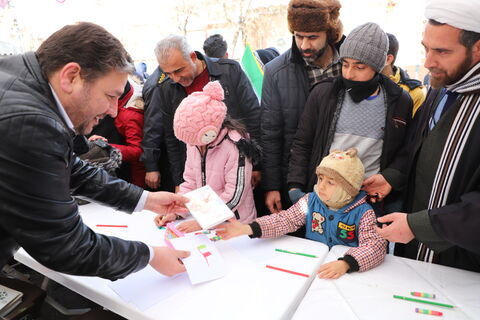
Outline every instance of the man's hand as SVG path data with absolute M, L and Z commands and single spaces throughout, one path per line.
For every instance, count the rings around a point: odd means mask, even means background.
M 145 210 L 149 210 L 159 214 L 180 213 L 187 213 L 188 211 L 184 204 L 190 200 L 183 196 L 176 194 L 168 192 L 164 192 L 149 192 L 144 208 Z
M 376 227 L 377 233 L 385 239 L 392 242 L 407 243 L 414 239 L 415 237 L 408 224 L 407 219 L 407 214 L 405 213 L 396 212 L 377 218 L 377 221 L 381 223 L 390 223 L 389 225 L 383 224 L 382 228 Z
M 281 197 L 280 192 L 275 190 L 271 191 L 266 192 L 265 197 L 265 204 L 271 213 L 277 213 L 281 211 L 282 210 Z
M 367 194 L 371 196 L 375 196 L 370 199 L 371 202 L 381 201 L 392 191 L 392 187 L 385 179 L 382 174 L 375 174 L 364 180 L 362 187 L 363 190 L 367 192 Z
M 105 137 L 97 135 L 93 135 L 89 137 L 88 140 L 89 141 L 94 141 L 98 139 L 103 140 L 103 141 L 108 143 L 108 139 L 105 138 Z
M 190 221 L 186 221 L 177 226 L 177 229 L 182 232 L 187 233 L 188 233 L 200 230 L 202 229 L 198 222 L 194 220 L 188 220 Z
M 181 250 L 176 250 L 166 247 L 153 247 L 154 256 L 150 264 L 155 270 L 162 274 L 170 277 L 176 274 L 181 273 L 186 271 L 185 267 L 180 259 L 187 258 L 190 254 L 190 252 Z
M 336 261 L 330 262 L 322 265 L 319 269 L 317 273 L 319 278 L 326 279 L 337 279 L 343 275 L 350 269 L 349 264 L 342 260 L 338 260 Z
M 260 183 L 261 179 L 261 171 L 252 171 L 251 182 L 253 188 L 254 188 Z
M 146 172 L 145 178 L 145 182 L 147 186 L 151 188 L 153 190 L 155 190 L 159 188 L 161 179 L 159 171 L 152 171 L 150 172 Z
M 224 223 L 220 225 L 215 228 L 216 234 L 217 235 L 221 237 L 222 239 L 227 240 L 238 236 L 245 235 L 251 235 L 253 232 L 251 228 L 248 224 L 243 224 L 238 221 L 239 220 L 234 219 L 230 219 L 228 223 Z

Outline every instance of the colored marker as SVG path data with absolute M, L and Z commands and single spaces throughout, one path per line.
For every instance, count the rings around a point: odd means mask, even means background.
M 413 296 L 427 298 L 435 299 L 435 294 L 428 293 L 416 292 L 411 292 L 412 297 Z
M 415 311 L 416 313 L 425 314 L 437 316 L 442 316 L 443 314 L 443 313 L 438 311 L 425 309 L 415 308 Z
M 158 226 L 158 230 L 159 229 L 163 230 L 167 228 L 163 226 Z
M 428 304 L 444 307 L 449 308 L 455 308 L 453 307 L 455 306 L 446 304 L 430 301 L 413 298 L 396 295 L 393 295 L 394 298 L 400 299 L 408 301 L 423 303 Z
M 275 249 L 275 251 L 279 252 L 292 254 L 304 256 L 314 258 L 318 258 L 317 256 L 309 254 L 297 252 L 287 251 L 289 250 L 277 249 L 279 248 Z
M 265 266 L 268 268 L 273 269 L 275 270 L 284 272 L 296 275 L 302 276 L 308 278 L 309 278 L 309 275 L 293 271 L 272 266 L 268 265 Z
M 126 228 L 129 226 L 125 225 L 107 225 L 97 224 L 96 227 L 113 227 Z

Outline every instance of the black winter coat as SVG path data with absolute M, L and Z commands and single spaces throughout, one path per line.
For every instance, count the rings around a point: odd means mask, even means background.
M 160 149 L 162 139 L 165 139 L 172 176 L 175 185 L 179 185 L 183 180 L 183 174 L 186 157 L 186 145 L 175 137 L 173 129 L 173 120 L 176 109 L 183 99 L 187 96 L 184 87 L 167 77 L 160 76 L 159 84 L 155 87 L 151 97 L 151 102 L 145 112 L 144 136 L 142 142 L 143 154 L 141 158 L 145 165 L 147 172 L 154 171 L 159 171 Z M 224 101 L 227 107 L 227 113 L 234 119 L 239 120 L 246 126 L 251 138 L 258 141 L 259 135 L 260 109 L 258 99 L 254 92 L 250 82 L 238 63 L 238 62 L 228 59 L 209 58 L 196 51 L 198 58 L 205 61 L 209 75 L 211 81 L 219 80 L 224 90 Z
M 0 60 L 0 135 L 2 139 L 0 147 L 0 266 L 4 265 L 20 245 L 37 261 L 54 270 L 72 274 L 104 277 L 112 280 L 121 278 L 146 266 L 149 259 L 149 249 L 145 244 L 97 234 L 84 225 L 78 211 L 78 207 L 72 195 L 80 195 L 126 212 L 132 212 L 140 199 L 143 190 L 122 180 L 111 177 L 103 170 L 89 166 L 73 154 L 73 132 L 68 128 L 60 114 L 47 80 L 43 74 L 33 52 Z
M 292 154 L 289 166 L 288 186 L 301 188 L 305 192 L 310 192 L 317 181 L 317 177 L 315 171 L 320 162 L 329 152 L 338 118 L 334 116 L 339 113 L 345 93 L 345 89 L 340 75 L 334 78 L 324 80 L 316 85 L 309 96 L 292 145 Z M 413 106 L 412 101 L 407 92 L 386 77 L 381 74 L 380 84 L 384 90 L 386 97 L 387 110 L 386 115 L 386 123 L 383 147 L 380 163 L 380 171 L 393 187 L 403 186 L 405 175 L 400 176 L 400 172 L 394 163 L 404 160 L 397 154 L 406 139 L 407 127 L 410 121 Z

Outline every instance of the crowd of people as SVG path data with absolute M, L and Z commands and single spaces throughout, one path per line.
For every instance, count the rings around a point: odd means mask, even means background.
M 348 272 L 368 270 L 380 264 L 387 253 L 388 242 L 395 243 L 394 255 L 480 272 L 480 156 L 480 22 L 480 2 L 432 0 L 426 4 L 422 44 L 425 49 L 425 66 L 429 71 L 429 92 L 395 63 L 400 47 L 397 38 L 368 21 L 345 35 L 341 18 L 341 5 L 339 0 L 291 0 L 287 9 L 288 27 L 292 35 L 292 47 L 280 55 L 276 48 L 256 49 L 255 56 L 265 72 L 260 102 L 240 64 L 228 57 L 228 44 L 219 33 L 208 38 L 203 45 L 204 53 L 193 50 L 184 36 L 171 35 L 159 41 L 154 50 L 159 65 L 149 76 L 144 64 L 135 65 L 119 40 L 97 24 L 83 22 L 66 26 L 49 36 L 36 51 L 0 59 L 0 245 L 0 267 L 10 262 L 14 251 L 21 247 L 45 266 L 65 273 L 97 276 L 115 280 L 150 265 L 162 274 L 171 275 L 186 271 L 181 261 L 190 253 L 97 234 L 82 223 L 74 196 L 129 212 L 149 210 L 157 213 L 156 225 L 188 217 L 184 193 L 209 184 L 236 215 L 216 231 L 225 239 L 244 234 L 254 237 L 276 237 L 290 232 L 329 245 L 341 244 L 352 247 L 339 260 L 324 265 L 317 271 L 321 278 L 337 278 Z M 191 232 L 202 228 L 193 219 L 179 224 L 180 231 Z

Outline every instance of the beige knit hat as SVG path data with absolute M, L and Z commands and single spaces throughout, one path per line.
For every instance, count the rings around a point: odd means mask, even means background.
M 343 32 L 343 26 L 339 17 L 341 5 L 338 0 L 291 0 L 288 6 L 287 12 L 288 26 L 291 33 L 298 32 L 314 32 L 327 31 L 329 44 L 335 44 L 342 38 Z
M 338 209 L 351 202 L 358 194 L 361 188 L 364 179 L 365 171 L 362 161 L 357 157 L 357 149 L 351 148 L 346 151 L 334 150 L 322 160 L 316 171 L 317 176 L 321 174 L 334 179 L 343 190 L 337 190 L 336 194 L 329 201 L 325 201 L 327 206 Z M 316 190 L 318 182 L 314 189 Z

